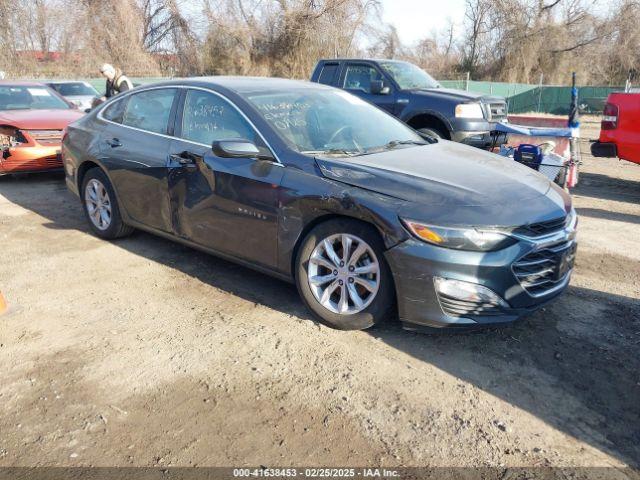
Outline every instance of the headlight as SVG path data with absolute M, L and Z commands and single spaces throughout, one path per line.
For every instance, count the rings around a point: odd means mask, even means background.
M 574 207 L 572 207 L 568 215 L 567 216 L 565 223 L 565 227 L 571 229 L 576 229 L 578 220 L 576 211 Z
M 466 104 L 458 104 L 455 109 L 455 117 L 459 118 L 482 119 L 484 118 L 483 110 L 479 103 L 468 103 Z
M 481 230 L 474 228 L 454 228 L 433 226 L 407 220 L 403 220 L 403 222 L 412 234 L 422 241 L 443 247 L 461 250 L 484 251 L 493 251 L 501 249 L 516 243 L 515 239 L 503 233 L 489 230 Z

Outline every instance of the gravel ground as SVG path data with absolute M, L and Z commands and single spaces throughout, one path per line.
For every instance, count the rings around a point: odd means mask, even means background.
M 118 466 L 268 465 L 397 466 L 640 466 L 640 247 L 640 167 L 631 163 L 585 157 L 580 186 L 573 192 L 580 217 L 577 265 L 570 289 L 554 303 L 515 326 L 466 334 L 418 334 L 403 331 L 392 322 L 365 332 L 338 332 L 315 323 L 302 305 L 293 286 L 142 232 L 110 244 L 89 234 L 78 200 L 66 191 L 61 176 L 47 175 L 0 179 L 0 288 L 10 307 L 0 319 L 0 466 L 69 465 Z

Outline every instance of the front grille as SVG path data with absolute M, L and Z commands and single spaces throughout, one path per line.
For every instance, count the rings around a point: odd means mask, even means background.
M 499 102 L 501 103 L 490 103 L 488 109 L 489 107 L 489 120 L 494 122 L 498 122 L 503 120 L 507 118 L 507 107 L 506 103 Z
M 27 132 L 35 141 L 41 145 L 58 145 L 61 143 L 62 135 L 62 130 L 31 130 Z
M 504 309 L 498 305 L 493 303 L 468 301 L 462 300 L 437 292 L 441 307 L 444 313 L 450 316 L 455 317 L 484 316 L 495 316 L 504 314 Z
M 548 293 L 565 280 L 573 267 L 575 257 L 576 245 L 573 241 L 567 241 L 526 255 L 513 264 L 512 268 L 513 272 L 521 285 L 528 293 L 534 296 L 541 296 Z
M 60 158 L 56 155 L 51 156 L 34 159 L 25 160 L 23 159 L 17 159 L 11 156 L 6 159 L 0 158 L 0 168 L 6 172 L 14 171 L 18 172 L 21 171 L 42 170 L 55 169 L 63 167 Z
M 567 216 L 557 218 L 547 221 L 530 224 L 521 226 L 514 229 L 513 233 L 519 234 L 531 237 L 538 237 L 559 231 L 566 227 L 565 226 L 567 221 Z

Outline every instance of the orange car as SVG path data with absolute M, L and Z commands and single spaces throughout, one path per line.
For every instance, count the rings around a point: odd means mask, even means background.
M 18 173 L 61 169 L 63 164 L 59 155 L 63 129 L 70 123 L 80 118 L 84 114 L 75 109 L 58 94 L 42 84 L 26 82 L 0 82 L 0 147 L 2 154 L 0 158 L 0 175 Z

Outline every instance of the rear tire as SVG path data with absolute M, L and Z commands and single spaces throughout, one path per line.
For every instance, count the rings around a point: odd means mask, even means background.
M 134 229 L 123 222 L 114 190 L 106 174 L 99 168 L 92 168 L 86 172 L 83 178 L 80 194 L 84 212 L 90 227 L 94 234 L 103 239 L 114 239 L 124 237 L 130 235 Z
M 305 237 L 296 257 L 295 268 L 295 280 L 301 298 L 317 319 L 330 327 L 343 330 L 359 330 L 368 328 L 385 319 L 394 307 L 394 287 L 391 272 L 384 258 L 384 245 L 374 228 L 364 223 L 347 219 L 337 219 L 328 221 L 318 225 Z

